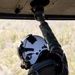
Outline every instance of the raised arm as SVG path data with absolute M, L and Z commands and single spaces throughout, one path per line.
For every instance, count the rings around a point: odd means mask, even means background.
M 43 21 L 41 22 L 39 23 L 41 23 L 40 28 L 44 37 L 48 43 L 50 52 L 54 52 L 60 54 L 62 57 L 63 53 L 63 49 L 62 51 L 61 46 L 57 40 L 54 34 L 49 26 L 47 22 Z
M 51 53 L 57 54 L 61 58 L 61 61 L 62 61 L 64 68 L 63 70 L 63 74 L 62 75 L 68 75 L 68 64 L 67 64 L 67 60 L 65 55 L 61 47 L 61 46 L 56 38 L 50 27 L 49 26 L 47 22 L 45 22 L 45 14 L 44 14 L 44 8 L 39 6 L 39 8 L 38 7 L 37 8 L 35 7 L 34 10 L 32 11 L 36 20 L 40 22 L 40 29 L 45 39 L 46 39 L 47 42 L 48 42 L 48 45 L 49 45 L 49 49 Z M 60 60 L 59 58 L 58 60 Z M 41 8 L 39 9 L 39 8 Z M 34 12 L 33 12 L 34 11 Z
M 39 7 L 34 7 L 36 8 L 32 9 L 32 11 L 36 20 L 40 22 L 40 28 L 45 39 L 47 40 L 49 47 L 50 52 L 58 53 L 58 54 L 62 56 L 63 54 L 63 49 L 62 51 L 61 47 L 53 33 L 47 22 L 45 22 L 45 18 L 44 9 L 42 6 L 37 6 Z

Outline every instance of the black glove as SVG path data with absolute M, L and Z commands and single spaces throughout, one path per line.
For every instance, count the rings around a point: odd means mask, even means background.
M 38 21 L 44 21 L 45 19 L 45 14 L 41 11 L 39 11 L 35 13 L 34 18 Z
M 33 13 L 34 17 L 37 21 L 44 21 L 45 20 L 44 7 L 40 6 L 38 6 L 36 7 L 31 9 L 32 13 Z

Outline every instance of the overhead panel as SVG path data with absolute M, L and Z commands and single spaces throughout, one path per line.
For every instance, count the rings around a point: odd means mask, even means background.
M 33 18 L 33 16 L 31 12 L 30 11 L 31 7 L 30 4 L 31 0 L 0 0 L 0 18 L 16 18 L 14 17 L 19 18 L 23 18 L 21 17 L 25 18 L 29 18 L 27 19 L 31 18 L 29 19 Z M 68 18 L 68 16 L 72 16 L 72 18 L 75 18 L 74 15 L 75 17 L 75 0 L 50 0 L 50 2 L 47 6 L 43 7 L 46 9 L 44 9 L 45 11 L 45 15 L 47 15 L 48 19 L 49 17 L 49 20 L 52 15 L 52 19 L 55 15 L 58 15 L 56 18 L 60 15 L 62 15 L 59 17 L 63 16 L 64 19 L 65 14 Z M 17 16 L 16 12 L 19 12 Z
M 28 9 L 29 5 L 28 0 L 19 0 L 19 1 L 16 8 L 19 7 L 20 9 L 19 15 L 20 14 L 27 14 L 28 13 Z M 28 2 L 28 7 L 26 7 L 26 5 Z M 24 11 L 23 12 L 23 10 L 24 10 Z
M 51 0 L 52 1 L 54 2 L 50 2 L 48 6 L 46 6 L 46 12 L 45 10 L 46 14 L 59 15 L 75 15 L 75 0 L 53 0 L 55 1 Z
M 18 3 L 19 0 L 0 0 L 0 13 L 14 13 L 14 8 L 15 8 L 17 3 Z
M 45 14 L 50 15 L 75 15 L 75 0 L 50 0 L 50 2 L 45 8 Z M 31 0 L 26 0 L 26 2 L 21 12 L 19 13 L 24 14 L 32 14 L 30 11 L 30 7 L 31 9 L 30 4 Z
M 13 13 L 11 14 L 15 13 L 15 9 L 20 6 L 20 8 L 23 8 L 25 5 L 27 1 L 28 0 L 0 0 L 0 13 Z

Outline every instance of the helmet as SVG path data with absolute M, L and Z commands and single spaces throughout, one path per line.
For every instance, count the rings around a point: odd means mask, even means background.
M 45 50 L 49 50 L 48 45 L 45 39 L 40 36 L 29 34 L 31 35 L 26 36 L 26 38 L 22 40 L 19 46 L 18 47 L 18 53 L 20 58 L 23 59 L 24 64 L 25 62 L 25 66 L 26 68 L 24 69 L 28 69 L 30 66 L 28 65 L 32 65 L 35 64 L 41 52 Z M 29 67 L 28 68 L 28 66 L 29 66 Z

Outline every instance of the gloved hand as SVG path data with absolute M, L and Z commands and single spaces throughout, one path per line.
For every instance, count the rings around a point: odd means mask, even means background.
M 34 17 L 37 21 L 44 21 L 45 19 L 44 8 L 42 6 L 38 6 L 36 7 L 31 9 L 32 13 L 33 13 Z
M 34 18 L 38 21 L 44 21 L 45 19 L 45 14 L 41 11 L 39 11 L 35 13 Z

